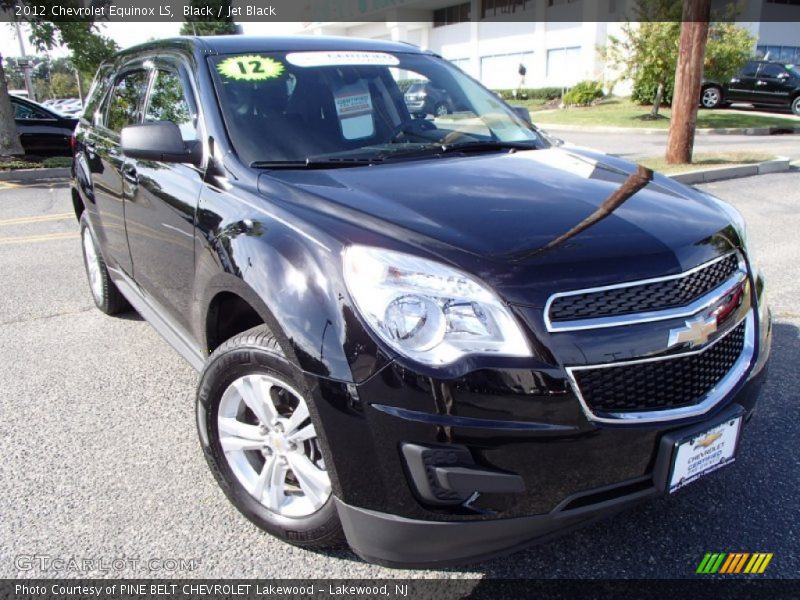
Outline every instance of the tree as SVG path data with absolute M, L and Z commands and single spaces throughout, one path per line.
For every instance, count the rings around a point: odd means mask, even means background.
M 231 5 L 230 0 L 191 0 L 190 4 L 191 8 L 203 9 L 208 6 L 213 16 L 187 17 L 180 31 L 180 35 L 194 35 L 207 36 L 241 34 L 240 28 L 234 22 L 229 10 Z
M 100 63 L 110 57 L 119 48 L 113 40 L 99 34 L 94 23 L 90 20 L 67 22 L 56 22 L 37 19 L 32 17 L 28 22 L 31 28 L 30 42 L 40 51 L 48 50 L 61 45 L 66 46 L 71 52 L 73 65 L 81 72 L 93 76 Z M 16 130 L 4 71 L 2 67 L 2 56 L 0 56 L 0 156 L 18 155 L 23 153 Z M 78 0 L 0 0 L 0 12 L 7 14 L 14 14 L 13 7 L 20 2 L 45 8 L 45 14 L 52 14 L 52 7 L 56 5 L 75 8 L 83 4 Z
M 685 0 L 681 30 L 680 47 L 675 78 L 675 93 L 673 103 L 673 114 L 670 126 L 665 161 L 669 164 L 679 164 L 691 162 L 699 99 L 702 83 L 704 59 L 708 37 L 711 6 L 711 0 Z
M 680 3 L 669 0 L 641 0 L 635 16 L 642 22 L 635 24 L 629 22 L 623 25 L 623 37 L 609 37 L 609 43 L 604 52 L 609 65 L 621 71 L 621 78 L 633 80 L 633 99 L 645 103 L 652 103 L 651 117 L 657 117 L 662 100 L 671 103 L 675 83 L 682 15 Z M 729 79 L 752 54 L 756 41 L 747 30 L 730 22 L 733 15 L 727 14 L 724 21 L 710 24 L 707 45 L 704 60 L 704 71 L 707 78 L 722 81 Z M 679 12 L 675 14 L 676 6 Z

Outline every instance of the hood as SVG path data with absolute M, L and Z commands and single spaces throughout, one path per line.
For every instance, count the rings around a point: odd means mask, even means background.
M 717 235 L 730 224 L 722 211 L 702 194 L 632 163 L 577 148 L 567 147 L 509 153 L 457 156 L 344 169 L 275 171 L 261 178 L 278 179 L 305 193 L 291 193 L 292 201 L 319 210 L 431 252 L 479 276 L 504 292 L 509 301 L 529 304 L 543 301 L 534 290 L 544 280 L 549 292 L 676 273 L 718 255 L 732 244 Z

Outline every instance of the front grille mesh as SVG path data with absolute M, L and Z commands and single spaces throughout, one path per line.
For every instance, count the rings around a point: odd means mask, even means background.
M 745 322 L 742 322 L 714 345 L 702 352 L 697 354 L 643 363 L 601 368 L 576 369 L 573 374 L 584 401 L 593 412 L 616 412 L 651 411 L 689 406 L 699 403 L 731 369 L 743 351 L 745 338 Z
M 734 253 L 725 258 L 684 277 L 651 283 L 558 297 L 551 304 L 549 314 L 551 322 L 559 322 L 613 316 L 679 307 L 689 304 L 717 287 L 734 274 L 738 267 L 738 258 Z

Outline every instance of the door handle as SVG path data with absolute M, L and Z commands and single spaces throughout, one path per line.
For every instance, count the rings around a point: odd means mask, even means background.
M 756 83 L 757 86 L 762 86 L 767 85 L 767 82 L 759 80 Z
M 739 83 L 741 80 L 738 78 L 732 78 L 730 81 L 730 83 Z
M 125 180 L 133 186 L 138 186 L 138 175 L 137 171 L 135 167 L 131 165 L 126 165 L 128 166 L 123 167 L 122 173 Z

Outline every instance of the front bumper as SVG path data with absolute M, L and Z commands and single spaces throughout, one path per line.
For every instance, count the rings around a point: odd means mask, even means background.
M 316 381 L 325 433 L 332 455 L 325 459 L 331 473 L 338 510 L 349 544 L 357 554 L 369 561 L 396 567 L 441 567 L 486 559 L 550 538 L 665 492 L 673 450 L 668 441 L 693 429 L 705 429 L 738 413 L 749 421 L 765 376 L 771 340 L 771 322 L 758 284 L 755 349 L 748 372 L 725 397 L 705 413 L 681 419 L 656 422 L 614 424 L 589 420 L 562 369 L 487 368 L 472 371 L 456 379 L 438 380 L 392 364 L 358 386 Z M 468 498 L 430 495 L 438 476 L 451 476 L 435 464 L 427 486 L 405 450 L 409 444 L 468 457 L 466 468 L 490 475 L 502 475 L 500 488 L 487 487 Z M 515 476 L 524 483 L 523 490 L 515 489 L 503 475 Z M 457 470 L 465 465 L 458 457 L 453 461 Z

